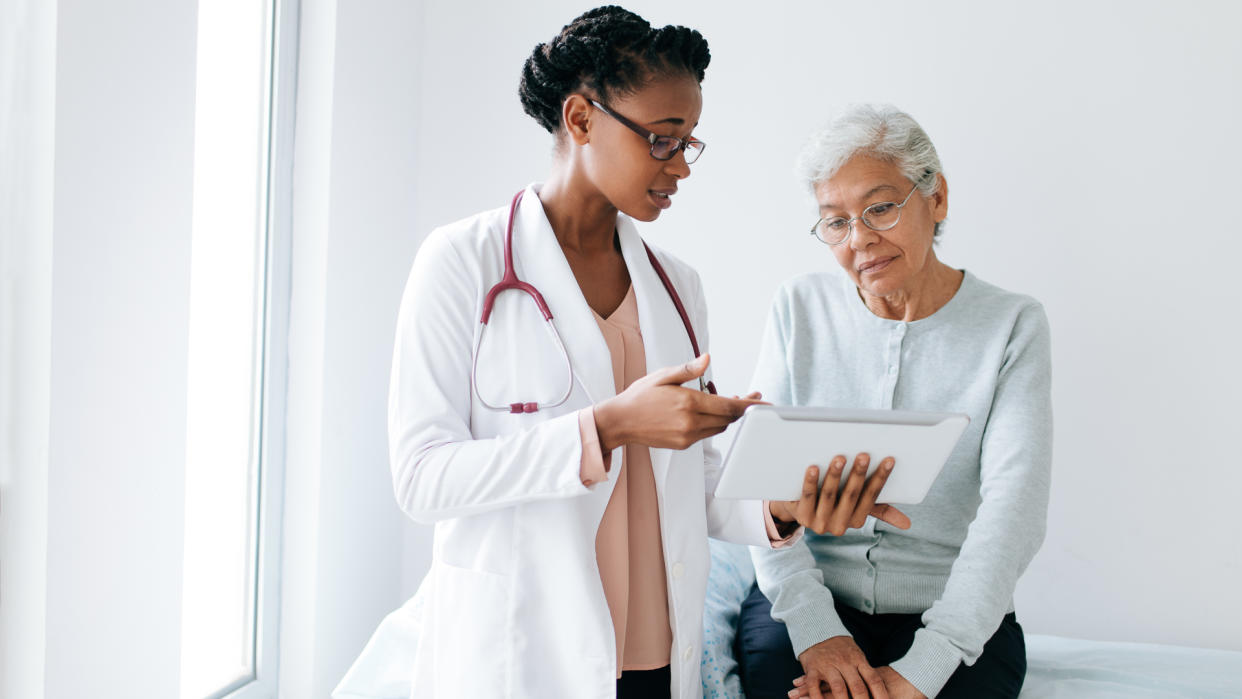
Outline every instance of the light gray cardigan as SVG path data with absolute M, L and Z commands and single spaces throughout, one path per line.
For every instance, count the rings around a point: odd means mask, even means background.
M 1038 549 L 1044 536 L 1050 479 L 1052 432 L 1049 326 L 1041 305 L 1031 298 L 1002 290 L 967 273 L 956 295 L 932 316 L 910 323 L 879 318 L 866 308 L 852 282 L 842 274 L 822 273 L 798 277 L 781 286 L 771 310 L 752 387 L 777 405 L 949 411 L 969 414 L 970 423 L 924 502 L 900 507 L 914 523 L 905 532 L 869 517 L 863 529 L 852 529 L 840 537 L 808 535 L 790 549 L 752 550 L 759 586 L 773 604 L 773 616 L 787 624 L 796 654 L 829 637 L 848 634 L 833 606 L 834 597 L 866 613 L 921 613 L 923 623 L 909 652 L 891 666 L 929 697 L 936 695 L 961 662 L 972 664 L 1013 604 L 1015 583 Z

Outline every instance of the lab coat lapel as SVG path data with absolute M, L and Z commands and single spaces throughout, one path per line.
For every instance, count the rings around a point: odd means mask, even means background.
M 623 255 L 629 271 L 637 302 L 640 328 L 644 343 L 646 367 L 648 373 L 667 367 L 686 363 L 695 357 L 685 328 L 668 292 L 659 278 L 648 257 L 643 243 L 631 219 L 619 214 L 617 226 Z M 672 452 L 668 449 L 652 448 L 650 454 L 656 482 L 662 485 L 667 472 Z
M 615 395 L 611 356 L 593 313 L 576 281 L 543 209 L 534 185 L 526 188 L 517 213 L 513 235 L 514 265 L 520 279 L 535 286 L 541 293 L 553 317 L 553 321 L 568 353 L 576 380 L 592 403 L 597 403 Z

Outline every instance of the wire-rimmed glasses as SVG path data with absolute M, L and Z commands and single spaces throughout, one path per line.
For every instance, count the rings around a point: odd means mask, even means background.
M 666 161 L 671 159 L 680 151 L 684 151 L 686 164 L 694 163 L 702 153 L 706 144 L 702 141 L 693 138 L 683 139 L 671 136 L 663 136 L 650 131 L 606 107 L 597 101 L 592 99 L 591 104 L 649 142 L 651 146 L 650 155 L 657 160 Z
M 844 243 L 852 233 L 854 221 L 860 221 L 873 231 L 881 232 L 889 230 L 896 226 L 901 217 L 901 211 L 925 177 L 919 180 L 900 204 L 893 202 L 878 202 L 866 207 L 860 215 L 849 219 L 838 216 L 826 218 L 821 216 L 809 232 L 827 245 L 834 246 Z

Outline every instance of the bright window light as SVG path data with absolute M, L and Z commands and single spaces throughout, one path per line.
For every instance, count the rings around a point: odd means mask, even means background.
M 194 699 L 222 696 L 255 677 L 259 515 L 259 481 L 264 349 L 267 151 L 269 120 L 271 0 L 213 0 L 198 4 L 197 68 L 189 346 L 183 602 L 182 607 L 181 698 Z

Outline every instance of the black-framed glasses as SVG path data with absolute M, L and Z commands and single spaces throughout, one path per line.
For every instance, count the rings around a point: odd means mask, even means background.
M 706 144 L 702 141 L 692 138 L 684 140 L 676 137 L 659 135 L 635 123 L 592 99 L 591 104 L 649 142 L 651 146 L 650 154 L 654 158 L 661 161 L 671 160 L 679 151 L 684 151 L 686 164 L 694 163 L 702 153 Z
M 854 221 L 860 221 L 873 231 L 882 232 L 892 229 L 900 220 L 902 209 L 926 176 L 914 184 L 914 186 L 900 204 L 893 202 L 879 202 L 866 207 L 860 215 L 849 219 L 839 216 L 828 218 L 821 217 L 809 232 L 827 245 L 836 246 L 845 242 L 852 234 Z

